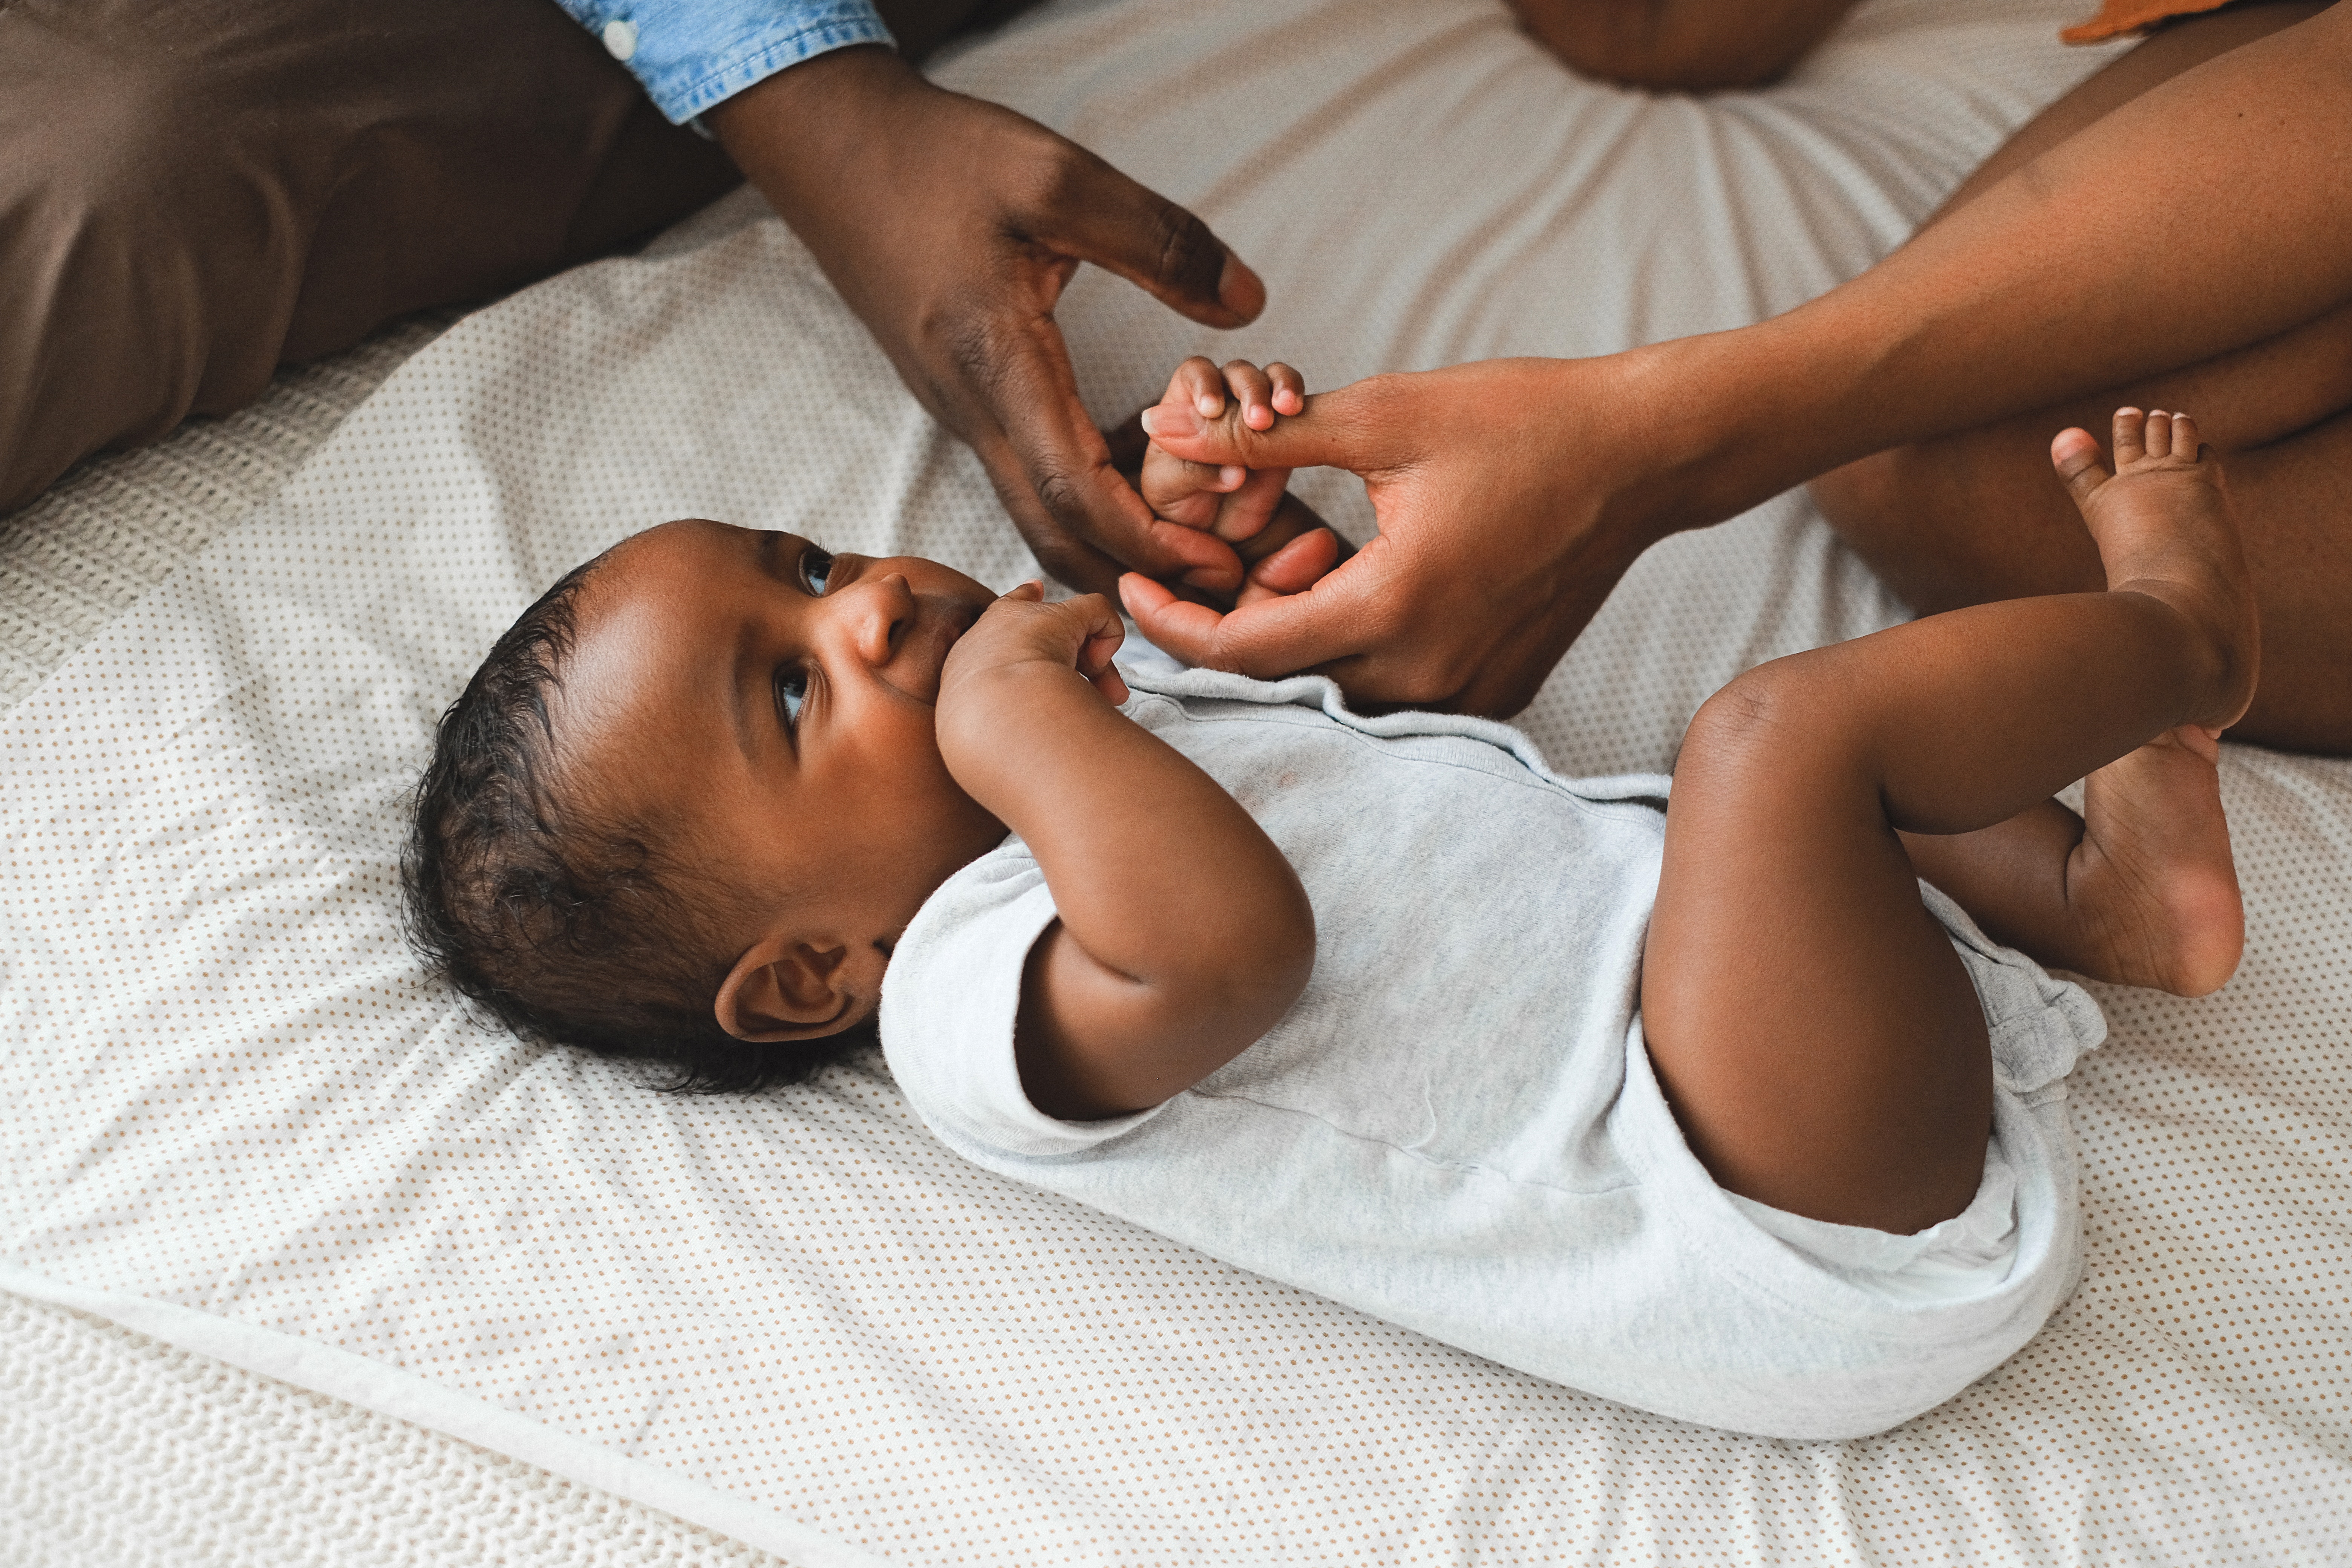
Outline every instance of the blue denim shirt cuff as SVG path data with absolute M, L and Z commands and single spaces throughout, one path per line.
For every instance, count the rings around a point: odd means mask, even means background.
M 716 104 L 783 68 L 834 49 L 862 44 L 895 44 L 869 0 L 557 0 L 563 9 L 595 36 L 638 77 L 655 105 L 674 123 L 688 123 Z

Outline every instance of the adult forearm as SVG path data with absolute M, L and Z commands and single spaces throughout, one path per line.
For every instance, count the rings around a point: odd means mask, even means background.
M 1635 374 L 1681 441 L 1684 523 L 1713 521 L 1846 461 L 1893 446 L 1970 427 L 2236 349 L 2300 324 L 2352 296 L 2352 7 L 2341 6 L 2188 71 L 2109 114 L 1936 225 L 1873 270 L 1769 323 L 1643 350 Z

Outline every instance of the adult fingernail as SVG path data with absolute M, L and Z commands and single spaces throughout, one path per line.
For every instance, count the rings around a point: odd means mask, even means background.
M 1140 426 L 1147 436 L 1156 436 L 1159 432 L 1157 418 L 1158 411 L 1157 406 L 1142 410 L 1139 419 Z
M 1222 267 L 1218 288 L 1219 303 L 1245 320 L 1255 317 L 1265 302 L 1265 288 L 1262 280 L 1229 251 Z

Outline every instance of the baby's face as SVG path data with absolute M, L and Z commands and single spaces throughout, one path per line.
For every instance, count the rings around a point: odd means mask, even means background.
M 677 847 L 703 870 L 875 967 L 924 900 L 952 872 L 994 845 L 1006 830 L 958 786 L 940 759 L 933 710 L 948 650 L 994 595 L 954 569 L 921 558 L 834 556 L 798 536 L 692 520 L 667 523 L 623 542 L 583 586 L 573 647 L 553 717 L 567 771 L 590 781 L 593 805 L 685 824 Z

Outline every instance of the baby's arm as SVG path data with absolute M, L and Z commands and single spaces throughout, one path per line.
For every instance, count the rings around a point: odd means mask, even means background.
M 1098 595 L 1046 605 L 1032 584 L 994 603 L 950 654 L 938 700 L 938 738 L 950 772 L 975 800 L 1021 836 L 1042 867 L 1060 916 L 1030 952 L 1015 1038 L 1024 1089 L 1041 1110 L 1069 1121 L 1096 1119 L 1148 1108 L 1192 1085 L 1242 1052 L 1279 1019 L 1304 988 L 1315 959 L 1314 914 L 1293 868 L 1248 814 L 1205 773 L 1110 705 L 1125 689 L 1108 661 L 1124 633 L 1116 611 Z

